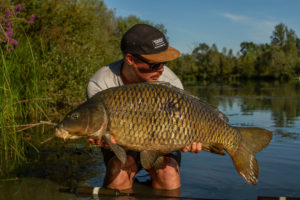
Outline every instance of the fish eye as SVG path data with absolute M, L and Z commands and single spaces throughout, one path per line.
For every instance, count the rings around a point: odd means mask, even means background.
M 71 116 L 71 118 L 77 120 L 79 117 L 79 113 L 75 112 L 77 113 L 72 113 Z

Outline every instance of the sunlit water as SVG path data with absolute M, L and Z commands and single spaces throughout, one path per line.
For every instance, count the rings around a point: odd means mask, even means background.
M 184 196 L 193 196 L 211 198 L 242 199 L 255 199 L 259 196 L 271 196 L 278 197 L 283 196 L 300 197 L 300 147 L 299 143 L 300 127 L 300 117 L 295 118 L 294 124 L 287 127 L 279 127 L 273 122 L 271 110 L 256 110 L 249 113 L 243 113 L 241 109 L 243 97 L 223 97 L 226 98 L 233 98 L 233 105 L 218 106 L 220 110 L 227 114 L 230 119 L 230 124 L 237 126 L 245 126 L 249 127 L 254 126 L 265 128 L 274 132 L 273 139 L 267 148 L 261 152 L 256 154 L 260 170 L 259 181 L 256 186 L 251 186 L 244 182 L 237 173 L 229 156 L 224 157 L 207 153 L 201 153 L 198 155 L 184 154 L 183 165 L 181 170 L 183 187 L 180 193 Z M 285 137 L 277 132 L 287 134 Z M 300 104 L 300 99 L 297 100 Z M 299 110 L 299 104 L 297 109 Z
M 220 156 L 205 152 L 197 154 L 183 153 L 181 169 L 181 179 L 182 185 L 179 196 L 186 197 L 221 199 L 255 199 L 259 196 L 272 196 L 277 197 L 281 196 L 300 197 L 300 91 L 299 82 L 284 86 L 278 85 L 251 86 L 244 88 L 229 86 L 224 87 L 219 85 L 209 86 L 185 86 L 187 90 L 216 106 L 228 116 L 230 124 L 234 126 L 251 127 L 255 126 L 265 128 L 273 132 L 273 138 L 269 146 L 261 152 L 256 154 L 260 171 L 258 184 L 254 186 L 248 185 L 237 173 L 229 156 Z M 38 163 L 32 163 L 33 168 L 22 171 L 18 180 L 8 180 L 0 182 L 0 199 L 71 199 L 78 199 L 82 200 L 91 199 L 91 197 L 81 197 L 71 194 L 59 192 L 59 188 L 76 185 L 83 186 L 102 186 L 105 170 L 101 154 L 98 150 L 82 151 L 79 145 L 74 151 L 74 145 L 69 144 L 60 150 L 53 150 L 53 152 L 44 152 L 43 156 L 53 156 L 38 167 Z M 135 191 L 149 195 L 156 193 L 150 187 L 135 183 Z M 140 179 L 144 179 L 143 172 L 139 174 Z M 248 88 L 256 88 L 254 91 Z

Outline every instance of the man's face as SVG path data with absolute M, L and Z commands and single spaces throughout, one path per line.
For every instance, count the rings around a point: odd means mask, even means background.
M 155 63 L 144 59 L 140 57 L 133 56 L 133 58 L 134 62 L 133 67 L 135 71 L 137 76 L 143 81 L 148 82 L 152 82 L 157 81 L 162 74 L 164 70 L 164 63 Z

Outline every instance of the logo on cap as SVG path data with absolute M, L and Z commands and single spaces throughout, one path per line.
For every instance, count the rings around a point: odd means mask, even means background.
M 153 40 L 152 41 L 152 42 L 154 49 L 160 48 L 167 45 L 164 40 L 162 36 L 161 38 L 160 38 Z

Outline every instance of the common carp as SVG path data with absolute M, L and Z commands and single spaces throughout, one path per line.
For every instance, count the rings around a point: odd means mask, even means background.
M 228 124 L 228 118 L 213 106 L 205 102 L 183 90 L 177 88 L 166 83 L 139 83 L 110 88 L 98 93 L 72 111 L 57 125 L 56 136 L 65 139 L 73 139 L 81 137 L 86 137 L 101 138 L 105 140 L 121 162 L 126 163 L 126 152 L 123 148 L 140 152 L 140 158 L 142 166 L 146 169 L 153 167 L 159 168 L 162 163 L 162 155 L 178 150 L 190 145 L 194 142 L 201 142 L 203 150 L 221 155 L 225 155 L 223 149 L 230 155 L 238 172 L 249 184 L 253 185 L 257 184 L 259 169 L 254 153 L 258 152 L 268 145 L 273 136 L 270 131 L 260 128 L 249 128 L 233 127 Z M 116 144 L 111 142 L 110 137 L 114 136 L 116 140 Z

